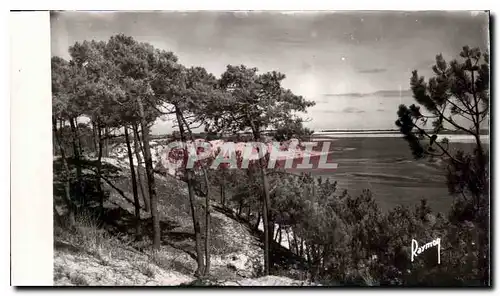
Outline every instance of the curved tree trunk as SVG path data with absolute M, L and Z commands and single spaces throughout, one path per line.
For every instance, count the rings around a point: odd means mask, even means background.
M 135 228 L 136 226 L 136 240 L 139 240 L 140 236 L 140 204 L 138 195 L 137 182 L 135 174 L 135 169 L 133 163 L 133 159 L 128 130 L 127 126 L 124 126 L 126 144 L 127 148 L 129 162 L 129 166 L 131 171 L 131 175 L 133 192 L 135 212 L 136 223 Z

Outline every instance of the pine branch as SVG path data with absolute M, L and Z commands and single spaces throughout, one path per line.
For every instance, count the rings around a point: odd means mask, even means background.
M 447 155 L 450 159 L 456 163 L 464 163 L 456 159 L 452 156 L 450 154 L 440 143 L 435 141 L 434 143 L 441 149 L 443 153 Z M 412 122 L 413 127 L 417 128 L 421 133 L 430 139 L 432 139 L 432 135 L 431 137 L 425 130 L 420 128 L 415 122 Z M 427 151 L 426 153 L 428 153 Z

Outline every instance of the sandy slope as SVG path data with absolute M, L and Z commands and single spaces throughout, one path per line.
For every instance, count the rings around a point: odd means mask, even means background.
M 110 194 L 104 205 L 108 214 L 103 231 L 91 226 L 85 225 L 79 228 L 76 234 L 56 228 L 54 262 L 54 275 L 55 285 L 81 284 L 86 285 L 177 285 L 192 281 L 195 268 L 193 230 L 186 187 L 184 183 L 170 176 L 157 176 L 156 181 L 158 192 L 160 218 L 162 222 L 162 248 L 154 256 L 149 249 L 150 241 L 139 243 L 133 242 L 134 227 L 130 223 L 133 217 L 134 209 L 132 202 L 130 175 L 126 163 L 115 158 L 105 158 L 104 162 L 118 170 L 111 179 L 115 186 L 125 193 L 125 198 L 112 188 L 103 182 Z M 230 280 L 235 281 L 257 275 L 263 265 L 261 244 L 246 226 L 218 211 L 212 213 L 212 275 L 220 280 Z M 150 230 L 150 215 L 141 209 L 142 228 L 144 232 Z M 197 198 L 197 211 L 202 211 L 203 198 Z M 65 211 L 58 206 L 59 213 Z M 91 173 L 90 169 L 83 172 Z

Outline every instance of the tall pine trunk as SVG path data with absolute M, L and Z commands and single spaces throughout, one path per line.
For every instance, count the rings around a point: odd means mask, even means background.
M 223 174 L 222 177 L 220 188 L 221 202 L 222 207 L 225 208 L 225 178 Z
M 262 196 L 263 200 L 263 211 L 262 215 L 263 219 L 264 237 L 264 274 L 269 276 L 271 267 L 270 255 L 271 251 L 270 238 L 272 238 L 269 232 L 270 228 L 269 219 L 269 208 L 271 204 L 270 199 L 270 193 L 268 179 L 265 168 L 265 162 L 263 158 L 266 156 L 260 157 L 261 150 L 259 152 L 259 168 L 260 170 L 263 188 L 263 192 Z M 252 118 L 247 114 L 247 118 L 251 126 L 253 136 L 255 141 L 261 141 L 261 136 L 260 132 L 253 122 Z
M 318 254 L 317 247 L 314 243 L 312 244 L 311 245 L 311 264 L 312 262 L 311 271 L 311 281 L 315 281 L 316 279 L 318 267 L 317 268 L 318 262 Z
M 309 269 L 309 272 L 312 277 L 312 262 L 310 246 L 306 241 L 306 247 L 305 245 L 306 249 L 305 248 L 306 252 L 306 257 Z
M 240 200 L 239 203 L 237 214 L 238 217 L 241 217 L 241 214 L 243 206 L 243 200 Z
M 300 246 L 299 251 L 299 256 L 302 257 L 304 256 L 304 243 L 303 238 L 302 240 L 299 236 L 299 242 Z
M 272 243 L 275 239 L 274 240 L 275 230 L 275 226 L 274 219 L 269 219 L 269 231 L 271 242 Z
M 133 159 L 128 130 L 127 126 L 124 126 L 125 136 L 129 161 L 129 165 L 131 172 L 132 185 L 134 201 L 135 211 L 136 225 L 135 223 L 136 230 L 135 234 L 136 236 L 136 240 L 139 240 L 140 236 L 140 204 L 138 194 L 137 184 L 137 180 L 135 174 L 135 169 L 133 163 Z
M 282 232 L 281 223 L 278 228 L 279 232 L 278 243 L 280 246 L 282 242 Z
M 153 225 L 153 248 L 159 249 L 161 244 L 161 233 L 159 215 L 157 205 L 157 198 L 152 159 L 149 142 L 149 132 L 145 116 L 143 103 L 141 98 L 137 95 L 137 101 L 139 106 L 140 118 L 140 123 L 141 127 L 144 150 L 144 154 L 148 184 L 148 188 L 149 192 L 151 213 Z
M 72 227 L 75 225 L 75 208 L 73 203 L 71 199 L 70 188 L 70 172 L 66 157 L 66 153 L 57 129 L 57 119 L 54 117 L 52 117 L 52 126 L 54 134 L 55 141 L 59 149 L 61 155 L 61 159 L 63 167 L 63 172 L 62 172 L 64 187 L 64 192 L 63 199 L 68 209 L 69 226 Z
M 329 247 L 325 245 L 323 248 L 322 259 L 321 257 L 322 261 L 321 260 L 322 264 L 321 268 L 324 272 L 326 265 L 326 261 L 327 255 L 329 252 Z
M 293 250 L 291 238 L 289 232 L 289 228 L 287 227 L 286 226 L 285 230 L 287 237 L 288 244 L 288 248 L 293 254 Z
M 208 177 L 207 172 L 204 168 L 203 171 L 205 179 L 205 183 L 207 184 L 207 191 L 205 209 L 205 265 L 204 276 L 208 276 L 210 272 L 210 250 L 211 232 L 210 234 L 211 226 L 211 217 L 210 194 L 210 189 Z
M 249 206 L 247 208 L 247 212 L 246 217 L 247 215 L 247 220 L 250 222 L 251 211 L 251 207 L 249 203 Z
M 136 135 L 139 140 L 138 143 L 138 145 L 140 149 L 139 151 L 143 153 L 141 154 L 144 155 L 145 151 L 144 153 L 144 148 L 142 144 L 142 143 L 144 140 L 145 139 L 141 138 L 142 130 L 140 133 L 138 128 L 136 125 L 135 129 Z
M 269 232 L 270 228 L 269 219 L 269 207 L 271 203 L 270 200 L 270 196 L 268 180 L 266 173 L 265 167 L 265 163 L 263 159 L 259 157 L 259 165 L 263 186 L 263 212 L 262 216 L 263 218 L 264 238 L 265 236 L 264 243 L 264 257 L 265 267 L 264 274 L 269 276 L 271 267 L 270 255 L 271 249 L 270 242 L 270 238 L 271 234 Z M 256 140 L 260 139 L 260 135 L 257 134 Z
M 99 123 L 98 126 L 97 130 L 98 136 L 98 151 L 97 170 L 96 183 L 99 196 L 101 219 L 104 215 L 104 193 L 101 185 L 102 167 L 103 142 L 102 133 L 102 129 Z
M 59 130 L 61 134 L 61 144 L 64 144 L 62 141 L 64 135 L 63 134 L 63 125 L 64 121 L 63 120 L 59 120 Z
M 95 121 L 92 121 L 92 140 L 94 151 L 95 152 L 97 153 L 98 147 L 97 130 L 97 125 Z
M 295 253 L 298 254 L 299 254 L 299 244 L 297 236 L 295 229 L 292 228 L 293 237 L 295 248 Z
M 74 123 L 73 118 L 69 117 L 68 120 L 70 125 L 71 135 L 71 142 L 73 150 L 73 156 L 75 159 L 79 158 L 79 150 L 77 141 L 78 137 L 75 124 Z
M 255 230 L 258 230 L 258 227 L 260 223 L 261 217 L 261 210 L 257 210 L 257 219 L 256 223 L 254 227 Z
M 189 199 L 192 217 L 195 236 L 195 247 L 197 255 L 197 269 L 195 272 L 195 276 L 200 276 L 204 274 L 204 256 L 202 251 L 201 238 L 201 229 L 199 220 L 197 214 L 195 204 L 195 197 L 193 179 L 193 173 L 192 169 L 187 168 L 186 171 L 187 182 Z M 176 110 L 175 110 L 182 143 L 186 143 L 186 139 L 183 122 L 181 118 L 182 115 L 180 110 L 176 106 Z
M 134 149 L 137 162 L 137 175 L 139 186 L 143 199 L 143 200 L 145 207 L 146 212 L 150 212 L 150 203 L 149 198 L 146 191 L 145 191 L 142 180 L 142 172 L 141 167 L 142 160 L 140 154 L 142 150 L 141 148 L 140 150 L 140 139 L 139 134 L 137 130 L 137 126 L 135 125 L 133 126 L 134 136 Z
M 211 226 L 211 216 L 210 193 L 210 186 L 209 182 L 208 173 L 203 163 L 200 166 L 203 174 L 206 187 L 205 210 L 205 263 L 204 276 L 208 276 L 210 272 L 210 246 L 211 232 L 210 234 Z M 178 112 L 189 133 L 190 138 L 193 144 L 195 142 L 193 136 L 192 132 L 188 124 L 182 114 L 182 112 Z
M 276 234 L 274 236 L 274 241 L 278 241 L 278 239 L 280 231 L 280 226 L 278 223 L 278 229 L 277 227 Z
M 79 137 L 76 125 L 74 120 L 73 122 L 73 118 L 69 118 L 70 127 L 72 132 L 72 144 L 77 177 L 78 187 L 77 193 L 80 204 L 86 207 L 87 202 L 84 195 L 84 185 L 82 175 L 81 159 L 80 152 L 79 141 Z
M 105 157 L 109 157 L 109 128 L 107 127 L 105 127 L 104 132 L 105 130 L 104 145 L 105 149 L 104 151 L 104 155 Z
M 473 198 L 475 199 L 476 214 L 484 210 L 480 208 L 485 206 L 489 208 L 490 205 L 488 201 L 484 204 L 481 199 L 488 200 L 489 196 L 488 171 L 487 173 L 488 166 L 487 162 L 488 160 L 484 150 L 483 149 L 480 136 L 481 136 L 481 113 L 479 109 L 480 98 L 476 89 L 476 84 L 475 70 L 471 70 L 471 85 L 474 102 L 473 113 L 473 121 L 475 129 L 474 135 L 476 144 L 476 151 L 475 151 L 478 167 L 478 172 L 476 172 L 477 180 L 478 191 Z M 489 249 L 489 227 L 490 229 L 489 215 L 479 214 L 478 217 L 477 222 L 483 231 L 479 243 L 480 248 L 479 263 L 482 276 L 481 280 L 484 285 L 489 285 L 491 281 L 490 276 L 490 264 L 489 259 L 491 258 Z
M 77 117 L 76 117 L 72 120 L 74 120 L 75 133 L 77 141 L 78 146 L 79 154 L 82 155 L 83 151 L 81 138 L 78 132 L 78 124 Z

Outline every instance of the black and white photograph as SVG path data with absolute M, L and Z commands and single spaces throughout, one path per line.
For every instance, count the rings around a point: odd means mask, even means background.
M 299 287 L 491 287 L 490 138 L 490 11 L 282 11 L 50 11 L 50 56 L 53 212 L 53 286 L 58 286 Z

